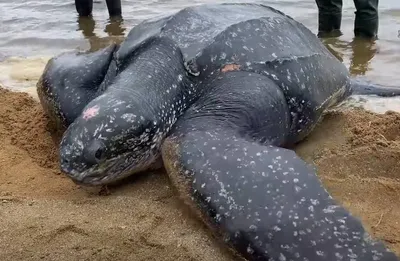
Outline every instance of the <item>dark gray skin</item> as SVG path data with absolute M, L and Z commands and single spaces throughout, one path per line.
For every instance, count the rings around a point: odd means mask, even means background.
M 182 56 L 177 45 L 172 41 L 166 38 L 151 38 L 135 51 L 135 55 L 127 59 L 126 65 L 102 94 L 93 99 L 85 108 L 83 112 L 67 129 L 60 144 L 61 162 L 61 168 L 77 182 L 85 184 L 98 185 L 109 183 L 123 178 L 134 173 L 146 170 L 156 163 L 160 155 L 160 149 L 161 143 L 177 118 L 187 106 L 185 103 L 192 103 L 193 95 L 196 91 L 193 84 L 185 71 Z M 130 87 L 134 85 L 134 90 Z
M 107 184 L 151 167 L 161 155 L 168 175 L 183 199 L 203 220 L 238 255 L 249 260 L 299 260 L 393 261 L 399 259 L 380 242 L 372 240 L 363 228 L 362 223 L 334 201 L 319 181 L 314 169 L 303 161 L 292 151 L 284 148 L 300 141 L 310 133 L 325 111 L 355 93 L 365 93 L 381 95 L 400 95 L 400 90 L 370 85 L 366 87 L 351 80 L 345 66 L 336 59 L 307 28 L 280 12 L 269 7 L 253 4 L 220 4 L 198 6 L 184 9 L 172 16 L 146 21 L 133 28 L 126 40 L 114 54 L 103 82 L 92 88 L 97 90 L 83 111 L 67 129 L 60 145 L 61 169 L 75 182 L 86 185 L 98 185 Z M 46 81 L 55 90 L 61 77 Z M 58 110 L 63 111 L 65 105 L 54 103 Z M 70 64 L 58 67 L 67 72 Z M 54 64 L 46 69 L 56 68 Z
M 111 63 L 116 48 L 115 44 L 92 53 L 83 53 L 67 52 L 51 59 L 47 64 L 37 84 L 37 89 L 41 104 L 47 114 L 51 116 L 50 119 L 54 120 L 59 129 L 65 129 L 82 113 L 83 109 L 97 94 L 102 83 L 107 83 L 106 79 L 110 77 L 111 73 L 107 74 L 108 69 L 113 67 Z

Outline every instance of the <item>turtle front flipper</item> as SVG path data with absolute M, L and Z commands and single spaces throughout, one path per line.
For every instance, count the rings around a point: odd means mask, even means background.
M 362 223 L 334 200 L 325 189 L 312 168 L 296 155 L 294 151 L 278 147 L 285 143 L 285 137 L 289 130 L 288 110 L 284 103 L 285 99 L 268 79 L 255 75 L 237 72 L 216 82 L 205 96 L 198 100 L 178 121 L 162 145 L 162 155 L 165 167 L 172 183 L 186 204 L 196 211 L 202 219 L 221 240 L 222 238 L 233 251 L 249 260 L 307 260 L 311 261 L 324 260 L 359 260 L 368 261 L 377 260 L 394 261 L 399 259 L 380 242 L 373 241 L 363 227 Z
M 388 251 L 382 243 L 373 241 L 363 227 L 361 222 L 333 200 L 324 188 L 313 170 L 292 151 L 272 146 L 265 146 L 233 136 L 232 132 L 194 131 L 182 136 L 168 137 L 163 146 L 163 156 L 168 175 L 184 201 L 201 216 L 203 221 L 238 254 L 250 260 L 361 260 L 366 261 L 379 260 L 392 261 L 399 260 L 394 254 Z
M 44 111 L 48 114 L 51 122 L 55 123 L 57 131 L 64 131 L 77 117 L 88 103 L 97 96 L 100 90 L 106 87 L 109 76 L 114 74 L 116 70 L 113 60 L 113 56 L 116 45 L 110 45 L 108 47 L 92 53 L 73 52 L 66 52 L 49 60 L 37 84 L 37 92 Z

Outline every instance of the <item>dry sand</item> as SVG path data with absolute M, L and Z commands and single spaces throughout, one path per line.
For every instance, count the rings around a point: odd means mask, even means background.
M 232 260 L 232 256 L 211 237 L 207 229 L 191 214 L 174 193 L 165 174 L 161 173 L 149 173 L 129 179 L 123 185 L 111 187 L 109 196 L 101 195 L 98 190 L 79 187 L 59 172 L 57 164 L 57 151 L 49 132 L 46 119 L 39 104 L 25 93 L 17 93 L 0 90 L 0 260 L 149 260 L 200 260 L 205 261 Z M 376 237 L 386 242 L 400 256 L 400 114 L 390 113 L 379 115 L 357 109 L 352 111 L 329 113 L 310 137 L 295 149 L 305 160 L 316 163 L 321 178 L 333 196 L 360 217 L 370 232 Z

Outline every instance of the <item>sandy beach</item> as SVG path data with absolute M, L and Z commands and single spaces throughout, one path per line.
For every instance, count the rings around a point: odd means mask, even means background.
M 0 88 L 0 221 L 0 260 L 166 260 L 200 260 L 204 261 L 219 260 L 233 260 L 233 258 L 182 203 L 174 192 L 165 173 L 160 172 L 148 173 L 130 178 L 121 185 L 110 187 L 110 195 L 103 195 L 99 189 L 78 187 L 58 170 L 57 148 L 48 127 L 46 118 L 39 103 L 26 93 L 10 92 Z M 319 175 L 330 193 L 360 218 L 373 236 L 383 241 L 400 256 L 400 138 L 400 113 L 375 114 L 359 109 L 349 111 L 338 111 L 329 113 L 309 138 L 297 146 L 296 150 L 303 159 L 317 165 Z

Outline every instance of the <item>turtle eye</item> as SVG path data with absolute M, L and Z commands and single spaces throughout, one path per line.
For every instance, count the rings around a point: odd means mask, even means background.
M 95 152 L 94 156 L 97 162 L 98 160 L 98 162 L 101 161 L 104 151 L 104 149 L 102 148 L 98 148 Z

